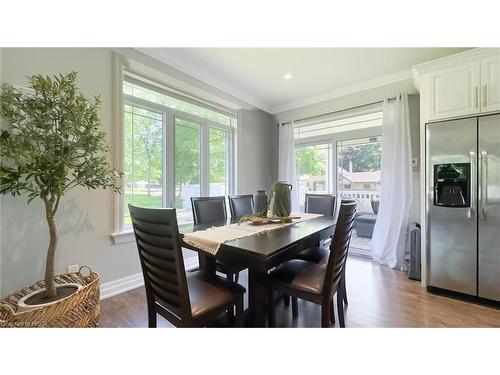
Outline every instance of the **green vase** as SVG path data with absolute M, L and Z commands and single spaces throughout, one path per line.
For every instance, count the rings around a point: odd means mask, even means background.
M 285 183 L 287 182 L 279 181 L 273 184 L 272 189 L 274 199 L 273 210 L 273 215 L 280 217 L 286 217 L 290 216 L 291 210 L 291 195 L 292 185 Z

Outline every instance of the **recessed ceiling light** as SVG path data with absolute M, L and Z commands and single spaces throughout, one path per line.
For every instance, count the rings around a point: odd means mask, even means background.
M 287 73 L 283 75 L 283 79 L 286 80 L 290 80 L 294 77 L 293 76 L 291 73 Z

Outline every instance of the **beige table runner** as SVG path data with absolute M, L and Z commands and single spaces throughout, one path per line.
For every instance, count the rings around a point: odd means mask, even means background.
M 265 232 L 282 228 L 301 222 L 323 216 L 324 215 L 318 214 L 301 213 L 292 215 L 300 216 L 300 219 L 293 219 L 291 223 L 283 223 L 255 225 L 249 223 L 233 224 L 217 227 L 212 227 L 205 230 L 192 233 L 188 233 L 184 235 L 184 242 L 190 245 L 216 256 L 216 254 L 222 243 L 233 240 Z

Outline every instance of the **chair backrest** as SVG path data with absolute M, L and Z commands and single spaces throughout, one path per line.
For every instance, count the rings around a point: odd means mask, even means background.
M 228 197 L 231 216 L 232 220 L 239 220 L 241 217 L 253 214 L 254 206 L 254 200 L 253 195 L 234 195 Z
M 202 224 L 209 224 L 225 222 L 227 218 L 226 203 L 224 196 L 218 196 L 214 197 L 191 197 L 191 201 L 193 214 L 194 223 L 195 225 Z
M 335 216 L 335 210 L 336 196 L 332 194 L 311 194 L 307 193 L 305 196 L 305 213 L 309 213 L 322 214 L 328 216 Z
M 354 225 L 354 221 L 356 212 L 356 202 L 342 202 L 336 224 L 335 231 L 330 247 L 330 253 L 324 283 L 324 287 L 327 292 L 325 295 L 330 298 L 331 298 L 337 289 L 344 269 L 348 252 L 351 237 Z
M 145 284 L 146 294 L 148 303 L 152 308 L 157 303 L 175 317 L 182 319 L 190 318 L 191 310 L 185 270 L 182 253 L 175 209 L 171 208 L 158 209 L 142 208 L 129 205 L 130 212 Z

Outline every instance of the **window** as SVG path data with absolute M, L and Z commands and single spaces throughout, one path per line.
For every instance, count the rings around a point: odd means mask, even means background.
M 124 214 L 124 225 L 131 225 L 128 203 L 144 207 L 157 208 L 162 207 L 163 195 L 163 189 L 162 176 L 163 172 L 162 163 L 162 152 L 164 117 L 162 113 L 148 110 L 130 105 L 124 105 L 124 126 L 125 130 L 124 149 L 124 199 L 126 208 Z
M 299 194 L 299 209 L 304 210 L 305 194 L 309 192 L 336 194 L 339 199 L 354 199 L 357 203 L 357 212 L 377 216 L 379 204 L 379 192 L 381 172 L 381 136 L 383 117 L 381 106 L 362 109 L 364 114 L 337 113 L 335 119 L 330 115 L 319 116 L 313 119 L 301 120 L 295 123 L 294 131 L 296 158 L 296 170 Z M 371 239 L 367 237 L 357 237 L 357 234 L 353 234 L 350 253 L 366 255 L 370 254 Z
M 176 207 L 179 224 L 193 221 L 190 200 L 192 196 L 227 195 L 233 192 L 234 171 L 233 154 L 236 117 L 220 110 L 220 112 L 189 99 L 183 100 L 177 96 L 170 96 L 166 90 L 160 89 L 156 90 L 145 83 L 143 87 L 136 79 L 125 75 L 123 84 L 124 110 L 123 138 L 124 149 L 123 158 L 124 186 L 122 218 L 122 230 L 130 229 L 131 221 L 127 204 L 153 208 Z
M 383 114 L 381 111 L 372 113 L 354 116 L 340 119 L 300 126 L 296 126 L 294 129 L 294 136 L 296 140 L 311 138 L 315 137 L 330 136 L 337 133 L 342 133 L 349 132 L 377 127 L 382 127 Z
M 222 129 L 210 128 L 209 158 L 210 160 L 210 196 L 221 196 L 229 194 L 230 188 L 229 184 L 230 178 L 230 133 Z
M 175 118 L 175 208 L 177 209 L 178 221 L 185 222 L 192 220 L 192 213 L 190 199 L 201 195 L 201 125 L 191 121 L 187 121 L 179 118 Z
M 381 136 L 375 137 L 359 138 L 343 140 L 337 142 L 337 156 L 339 176 L 339 195 L 345 196 L 344 190 L 354 191 L 358 199 L 357 212 L 363 213 L 374 214 L 372 202 L 374 195 L 378 195 L 380 186 L 381 170 Z M 347 187 L 343 182 L 346 178 L 353 182 L 353 186 Z
M 198 105 L 172 97 L 156 91 L 141 86 L 130 82 L 124 81 L 124 94 L 154 103 L 186 113 L 190 114 L 228 126 L 232 125 L 231 124 L 232 117 Z
M 296 168 L 297 182 L 299 194 L 299 209 L 303 211 L 305 199 L 305 194 L 310 192 L 321 193 L 329 193 L 331 184 L 330 182 L 331 170 L 331 157 L 332 151 L 331 144 L 318 144 L 316 145 L 309 145 L 296 147 Z

